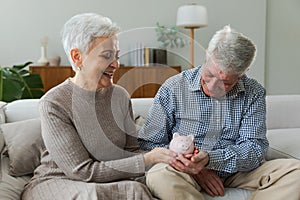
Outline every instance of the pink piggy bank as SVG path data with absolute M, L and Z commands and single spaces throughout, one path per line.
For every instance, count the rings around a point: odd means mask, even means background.
M 192 135 L 184 136 L 184 135 L 182 136 L 178 133 L 177 132 L 173 134 L 173 137 L 170 143 L 169 148 L 171 150 L 177 153 L 184 154 L 192 154 L 194 151 L 194 136 Z

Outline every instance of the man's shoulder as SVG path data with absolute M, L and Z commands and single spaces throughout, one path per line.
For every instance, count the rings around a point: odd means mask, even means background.
M 266 92 L 265 89 L 256 79 L 245 76 L 242 80 L 243 80 L 244 85 L 246 92 L 254 93 L 258 94 L 256 93 L 264 93 Z
M 194 81 L 196 79 L 200 77 L 199 72 L 200 68 L 199 67 L 195 67 L 197 68 L 189 69 L 185 70 L 180 73 L 169 78 L 165 81 L 164 85 L 166 86 L 175 87 L 183 84 L 184 83 L 188 85 L 191 85 Z

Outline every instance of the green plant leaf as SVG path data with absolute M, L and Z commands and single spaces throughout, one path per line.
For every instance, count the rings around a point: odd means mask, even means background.
M 42 81 L 40 75 L 38 74 L 33 74 L 29 75 L 23 77 L 24 80 L 27 84 L 29 88 L 36 89 L 42 89 L 43 87 Z
M 23 64 L 17 65 L 13 65 L 12 69 L 13 68 L 14 68 L 18 70 L 20 70 L 24 68 L 33 63 L 34 62 L 28 61 L 30 62 L 27 62 Z
M 3 96 L 2 101 L 9 102 L 16 100 L 21 98 L 24 88 L 19 83 L 19 82 L 9 79 L 4 79 L 3 82 Z
M 30 92 L 27 91 L 29 90 L 24 90 L 24 92 L 22 94 L 21 99 L 26 99 L 39 98 L 43 96 L 44 94 L 43 90 L 41 89 L 30 89 Z
M 41 90 L 43 89 L 43 85 L 39 74 L 30 74 L 30 71 L 24 68 L 26 67 L 32 63 L 33 62 L 27 62 L 24 64 L 19 65 L 15 65 L 12 67 L 5 67 L 0 69 L 0 100 L 4 101 L 9 102 L 19 99 L 26 98 L 39 98 L 45 93 Z

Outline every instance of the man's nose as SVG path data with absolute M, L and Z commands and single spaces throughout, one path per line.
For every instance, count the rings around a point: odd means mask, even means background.
M 215 78 L 211 80 L 210 83 L 210 87 L 213 88 L 219 88 L 224 89 L 224 85 L 223 81 L 219 80 Z

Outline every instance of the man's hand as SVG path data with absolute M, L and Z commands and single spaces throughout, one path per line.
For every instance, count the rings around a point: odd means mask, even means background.
M 199 153 L 199 149 L 197 146 L 194 148 L 194 152 L 190 154 L 184 154 L 184 157 L 188 159 L 189 159 L 193 156 Z
M 185 157 L 181 154 L 180 153 L 177 157 L 177 162 L 173 163 L 171 163 L 172 167 L 173 167 L 179 171 L 184 172 L 190 174 L 198 174 L 205 166 L 209 161 L 209 157 L 207 152 L 203 151 L 201 151 L 197 154 L 192 156 L 190 159 Z
M 198 174 L 194 175 L 192 175 L 193 177 L 201 187 L 203 189 L 211 196 L 213 197 L 218 196 L 224 196 L 224 188 L 223 181 L 213 170 L 204 168 Z

